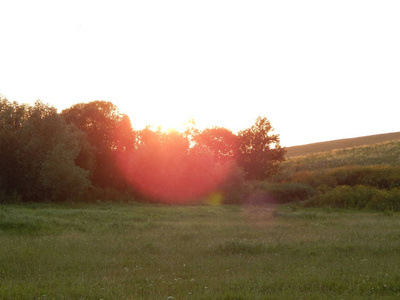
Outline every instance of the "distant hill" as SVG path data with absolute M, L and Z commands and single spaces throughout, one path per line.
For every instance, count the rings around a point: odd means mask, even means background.
M 308 155 L 323 152 L 342 149 L 355 147 L 358 146 L 365 146 L 370 145 L 396 140 L 400 140 L 400 132 L 393 132 L 395 133 L 390 133 L 373 135 L 354 138 L 344 139 L 315 143 L 291 147 L 287 147 L 287 152 L 286 157 L 289 158 Z

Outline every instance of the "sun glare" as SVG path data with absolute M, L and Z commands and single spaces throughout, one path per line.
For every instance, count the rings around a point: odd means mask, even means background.
M 180 132 L 184 132 L 187 128 L 190 123 L 191 118 L 184 118 L 180 116 L 173 116 L 169 118 L 153 116 L 141 116 L 141 118 L 136 118 L 138 117 L 132 114 L 128 114 L 129 117 L 132 123 L 133 128 L 136 130 L 145 129 L 143 128 L 149 127 L 153 130 L 158 130 L 164 133 L 173 132 L 175 131 Z
M 185 131 L 183 123 L 182 125 L 163 124 L 162 124 L 159 124 L 155 126 L 151 126 L 159 130 L 164 133 L 177 132 L 181 132 Z

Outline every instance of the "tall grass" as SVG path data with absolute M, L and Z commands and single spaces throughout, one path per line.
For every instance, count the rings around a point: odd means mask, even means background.
M 398 299 L 400 295 L 400 280 L 397 263 L 400 246 L 399 214 L 367 213 L 291 207 L 257 206 L 196 206 L 174 207 L 138 205 L 75 205 L 74 209 L 63 205 L 0 205 L 0 299 Z

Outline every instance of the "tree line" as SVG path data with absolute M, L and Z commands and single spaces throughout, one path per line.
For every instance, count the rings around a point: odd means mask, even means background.
M 201 197 L 219 189 L 229 189 L 239 179 L 264 180 L 279 170 L 279 163 L 284 160 L 285 148 L 281 147 L 279 136 L 272 133 L 273 129 L 268 118 L 258 116 L 254 125 L 235 134 L 226 128 L 216 127 L 198 130 L 193 122 L 189 124 L 184 132 L 172 131 L 166 132 L 148 127 L 141 130 L 134 130 L 128 116 L 120 112 L 117 106 L 108 101 L 95 101 L 87 103 L 78 103 L 58 113 L 56 108 L 37 100 L 34 105 L 21 104 L 0 98 L 0 200 L 5 199 L 28 201 L 67 201 L 88 199 L 100 191 L 110 190 L 131 195 L 138 199 L 148 199 L 153 201 L 180 202 Z

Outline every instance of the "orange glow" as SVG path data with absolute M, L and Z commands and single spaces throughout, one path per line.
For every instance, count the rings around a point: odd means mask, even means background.
M 207 148 L 196 146 L 190 149 L 188 140 L 181 135 L 176 133 L 169 133 L 162 136 L 163 141 L 160 143 L 159 136 L 154 139 L 154 136 L 144 140 L 141 146 L 133 153 L 121 155 L 118 160 L 120 167 L 129 183 L 136 188 L 144 195 L 154 201 L 174 204 L 192 202 L 217 190 L 220 185 L 228 178 L 232 168 L 232 162 L 228 162 L 221 164 L 215 162 L 213 153 Z

